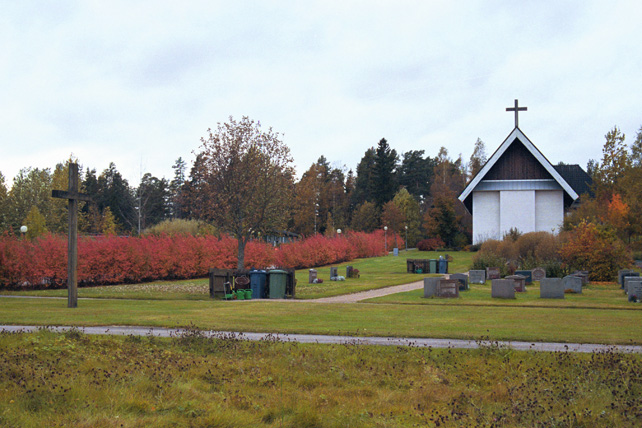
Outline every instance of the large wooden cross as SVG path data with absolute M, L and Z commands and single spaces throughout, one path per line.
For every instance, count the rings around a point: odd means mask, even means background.
M 74 163 L 69 163 L 69 180 L 68 191 L 56 190 L 52 190 L 52 197 L 64 199 L 68 199 L 68 215 L 69 219 L 68 242 L 68 278 L 67 282 L 68 288 L 68 308 L 77 308 L 77 236 L 78 218 L 77 214 L 78 208 L 78 201 L 91 201 L 91 197 L 85 194 L 79 193 L 78 164 Z
M 515 128 L 518 128 L 518 112 L 521 111 L 527 111 L 527 107 L 518 107 L 518 100 L 516 99 L 515 98 L 514 107 L 510 108 L 506 108 L 506 111 L 514 111 L 515 113 Z

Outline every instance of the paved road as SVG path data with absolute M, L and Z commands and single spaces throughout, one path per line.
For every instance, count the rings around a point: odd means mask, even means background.
M 553 352 L 570 352 L 587 353 L 612 351 L 628 353 L 642 353 L 642 346 L 626 346 L 618 345 L 612 346 L 597 344 L 593 344 L 525 342 L 497 342 L 445 339 L 413 338 L 338 336 L 322 335 L 290 334 L 242 333 L 228 332 L 204 331 L 205 336 L 228 338 L 234 337 L 239 339 L 255 341 L 264 340 L 305 343 L 372 345 L 424 347 L 439 348 L 472 349 L 483 347 L 496 347 L 524 351 Z M 169 337 L 181 335 L 182 329 L 117 326 L 108 326 L 106 327 L 84 327 L 79 329 L 87 334 L 98 335 L 123 335 Z M 39 330 L 37 326 L 20 326 L 0 325 L 0 331 L 13 332 L 31 332 Z M 73 327 L 49 327 L 54 331 L 64 331 Z

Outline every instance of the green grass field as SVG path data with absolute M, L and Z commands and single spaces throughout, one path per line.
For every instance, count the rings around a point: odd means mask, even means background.
M 423 348 L 301 344 L 270 341 L 248 343 L 232 337 L 207 339 L 194 330 L 168 340 L 151 337 L 89 337 L 75 330 L 60 334 L 43 331 L 30 334 L 0 334 L 0 426 L 9 428 L 55 426 L 94 427 L 319 427 L 324 428 L 441 426 L 512 427 L 535 426 L 568 427 L 627 427 L 642 424 L 642 355 L 612 353 L 584 354 L 517 352 L 491 344 L 480 349 L 467 351 Z

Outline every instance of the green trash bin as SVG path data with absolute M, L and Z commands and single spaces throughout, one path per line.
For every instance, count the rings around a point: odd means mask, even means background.
M 287 272 L 283 270 L 269 270 L 269 299 L 281 299 L 285 298 L 286 287 L 287 279 Z
M 438 260 L 436 259 L 430 259 L 429 262 L 429 273 L 434 273 L 434 274 L 438 273 Z
M 237 300 L 245 300 L 245 290 L 237 290 L 236 292 Z

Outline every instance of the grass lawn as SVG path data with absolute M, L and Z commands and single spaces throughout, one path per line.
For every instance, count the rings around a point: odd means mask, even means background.
M 614 353 L 586 354 L 517 352 L 492 345 L 476 350 L 463 350 L 343 345 L 320 345 L 274 342 L 246 342 L 231 338 L 204 338 L 194 331 L 168 340 L 151 337 L 89 337 L 75 330 L 60 334 L 43 331 L 31 334 L 0 334 L 0 427 L 72 426 L 77 427 L 286 427 L 290 428 L 399 427 L 434 426 L 516 427 L 535 426 L 568 427 L 625 427 L 642 425 L 642 355 Z
M 272 302 L 264 300 L 245 301 L 131 300 L 81 300 L 77 309 L 69 310 L 64 299 L 0 299 L 0 323 L 24 325 L 131 325 L 175 327 L 193 324 L 200 328 L 213 330 L 387 336 L 475 339 L 488 336 L 493 340 L 510 340 L 626 344 L 642 344 L 642 337 L 636 327 L 642 324 L 642 310 L 544 307 L 486 306 L 452 304 L 326 304 L 310 302 Z M 638 304 L 630 303 L 630 308 L 638 308 Z
M 297 299 L 310 299 L 333 296 L 417 281 L 428 275 L 418 274 L 407 274 L 406 269 L 406 258 L 436 258 L 447 253 L 431 252 L 421 252 L 417 250 L 410 250 L 406 252 L 401 250 L 399 257 L 389 256 L 374 258 L 359 259 L 337 265 L 341 274 L 345 275 L 345 267 L 350 265 L 359 270 L 361 275 L 359 279 L 349 279 L 340 282 L 330 281 L 330 266 L 317 268 L 319 277 L 325 281 L 321 284 L 308 284 L 308 269 L 296 271 L 297 285 Z M 185 300 L 209 300 L 208 278 L 174 281 L 160 281 L 142 284 L 134 284 L 92 287 L 79 287 L 78 297 L 95 298 Z M 454 260 L 449 265 L 450 273 L 467 271 L 472 262 L 472 252 L 450 252 Z M 58 297 L 67 297 L 67 289 L 55 290 L 11 291 L 1 291 L 0 294 Z

